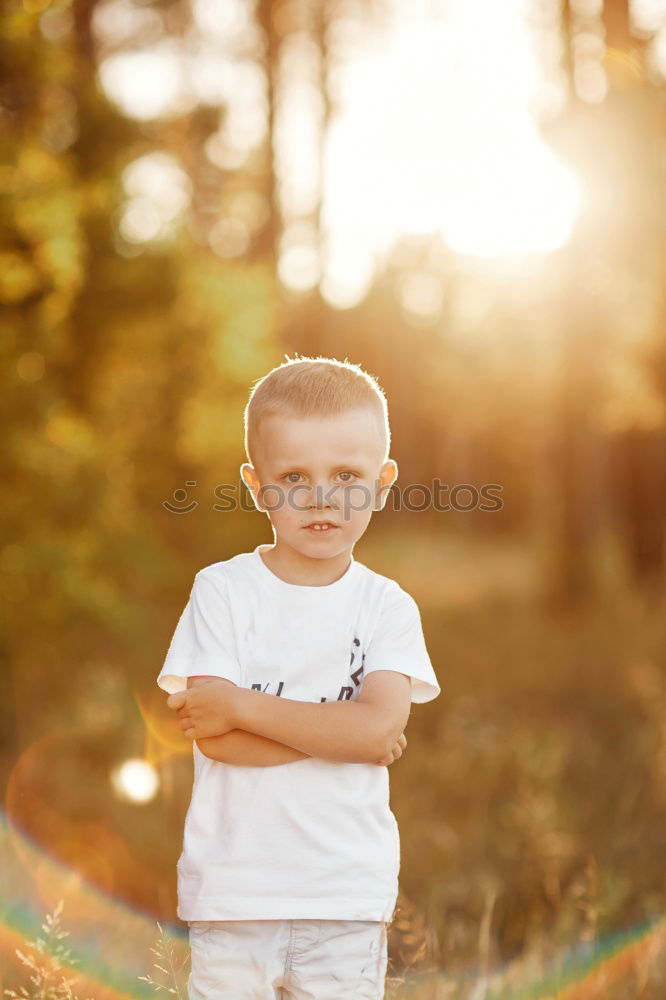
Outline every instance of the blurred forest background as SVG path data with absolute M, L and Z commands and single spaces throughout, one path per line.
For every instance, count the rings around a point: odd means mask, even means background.
M 191 744 L 181 736 L 155 680 L 197 569 L 272 539 L 238 477 L 243 451 L 242 413 L 251 383 L 294 352 L 350 359 L 376 376 L 387 393 L 399 482 L 354 552 L 357 559 L 398 580 L 417 599 L 442 696 L 412 713 L 405 756 L 391 767 L 392 805 L 402 832 L 401 897 L 390 939 L 391 970 L 430 968 L 485 974 L 522 956 L 575 948 L 666 914 L 666 545 L 666 0 L 5 0 L 0 9 L 0 303 L 4 364 L 2 475 L 0 734 L 3 795 L 0 988 L 21 981 L 14 946 L 61 894 L 96 997 L 131 994 L 100 969 L 118 944 L 117 976 L 137 934 L 137 914 L 177 930 L 175 869 L 192 774 Z M 408 509 L 400 491 L 435 481 L 472 487 L 459 495 L 467 510 Z M 467 499 L 486 484 L 499 486 L 502 509 L 487 511 Z M 620 998 L 648 997 L 646 979 L 617 984 Z M 220 502 L 220 485 L 233 486 L 233 509 Z

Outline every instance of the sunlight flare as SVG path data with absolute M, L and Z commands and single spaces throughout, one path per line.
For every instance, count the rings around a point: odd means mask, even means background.
M 147 761 L 137 758 L 133 758 L 125 761 L 118 767 L 113 770 L 111 776 L 111 784 L 117 796 L 135 803 L 144 803 L 154 799 L 159 787 L 159 777 L 154 767 Z

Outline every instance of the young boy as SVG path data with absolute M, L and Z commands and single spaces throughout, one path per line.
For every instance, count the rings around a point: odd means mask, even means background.
M 441 691 L 424 642 L 418 605 L 397 583 L 356 561 L 351 553 L 375 510 L 381 510 L 398 470 L 389 454 L 390 435 L 385 395 L 374 379 L 355 364 L 324 358 L 289 359 L 254 384 L 245 412 L 245 443 L 248 460 L 240 470 L 259 510 L 269 515 L 275 541 L 203 568 L 197 573 L 158 679 L 186 737 L 193 739 L 194 784 L 178 866 L 178 917 L 188 922 L 192 957 L 189 1000 L 307 1000 L 379 1000 L 383 997 L 387 962 L 387 928 L 397 900 L 400 847 L 397 823 L 389 805 L 388 765 L 402 753 L 411 702 L 432 701 Z

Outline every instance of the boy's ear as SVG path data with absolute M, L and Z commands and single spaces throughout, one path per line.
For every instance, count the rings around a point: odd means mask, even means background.
M 382 510 L 385 505 L 389 490 L 393 484 L 397 480 L 398 472 L 398 464 L 392 459 L 388 459 L 383 465 L 380 470 L 378 481 L 379 485 L 376 494 L 376 503 L 379 505 L 373 509 L 377 510 Z
M 250 488 L 250 480 L 254 474 L 254 470 L 252 466 L 248 463 L 243 463 L 240 467 L 240 474 L 243 481 L 248 488 Z
M 262 509 L 257 499 L 258 492 L 260 488 L 260 482 L 252 465 L 248 463 L 243 463 L 240 467 L 240 471 L 241 477 L 246 486 L 249 490 L 252 496 L 256 508 L 261 511 Z
M 240 468 L 241 478 L 251 493 L 254 505 L 262 514 L 266 513 L 266 508 L 261 506 L 260 502 L 257 498 L 261 487 L 261 483 L 255 469 L 251 466 L 249 462 L 243 462 Z

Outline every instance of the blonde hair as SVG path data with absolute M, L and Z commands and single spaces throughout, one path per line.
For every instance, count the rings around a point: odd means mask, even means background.
M 252 388 L 244 411 L 245 447 L 249 462 L 254 465 L 258 429 L 263 419 L 272 415 L 285 415 L 306 418 L 312 416 L 329 417 L 354 409 L 368 407 L 376 413 L 385 436 L 384 462 L 388 457 L 390 446 L 390 431 L 386 397 L 376 379 L 346 358 L 343 362 L 335 358 L 302 356 L 291 358 L 286 355 L 287 360 L 256 381 Z

